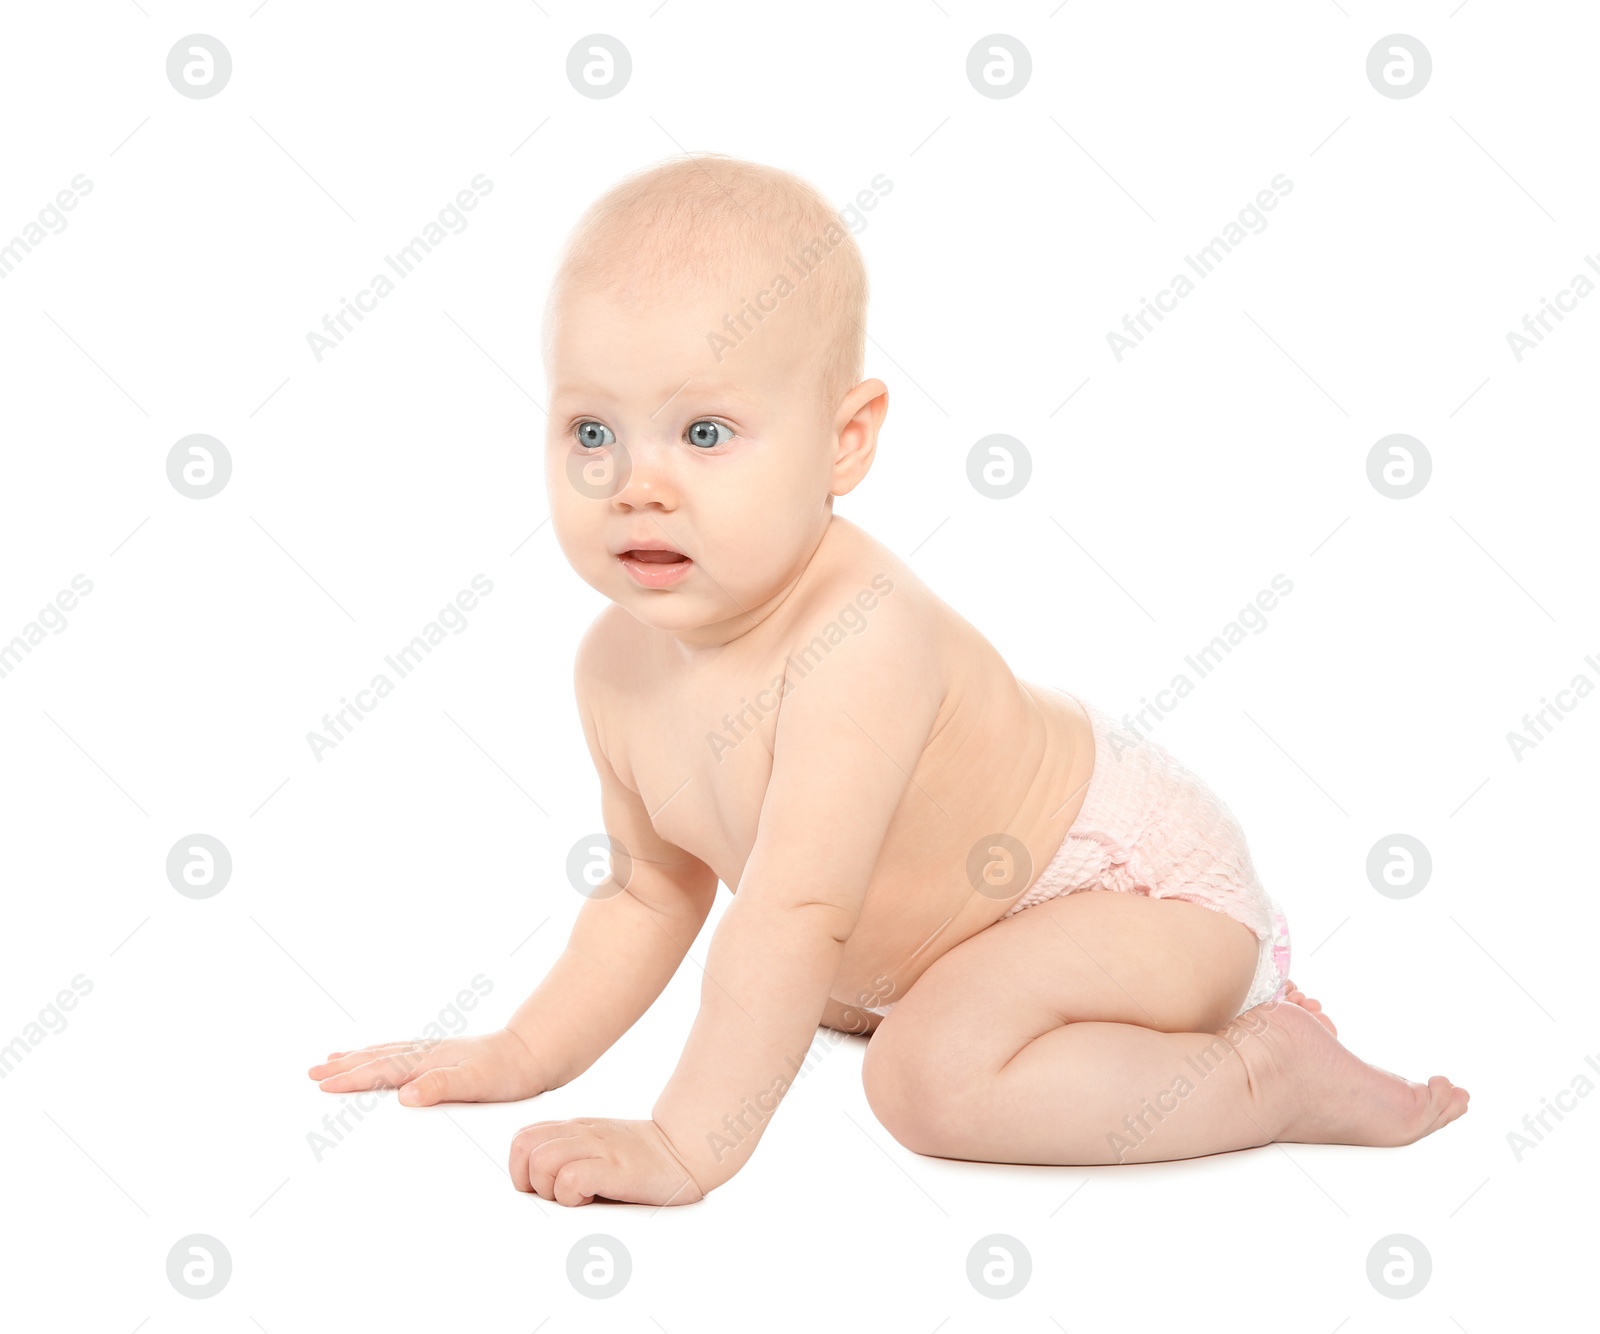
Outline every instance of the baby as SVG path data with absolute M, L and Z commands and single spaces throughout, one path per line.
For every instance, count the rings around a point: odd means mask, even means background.
M 861 255 L 837 213 L 811 186 L 775 168 L 703 154 L 628 177 L 590 207 L 569 241 L 546 305 L 543 350 L 550 393 L 545 468 L 554 533 L 576 573 L 610 600 L 576 650 L 575 696 L 599 782 L 611 871 L 582 904 L 564 954 L 500 1032 L 339 1052 L 308 1073 L 331 1093 L 397 1086 L 402 1104 L 526 1099 L 575 1079 L 639 1019 L 678 968 L 725 883 L 734 893 L 708 948 L 697 1021 L 649 1120 L 535 1121 L 512 1140 L 512 1184 L 559 1204 L 696 1202 L 743 1167 L 804 1060 L 818 1026 L 871 1034 L 862 1069 L 867 1100 L 890 1134 L 915 1153 L 1003 1164 L 1100 1164 L 1178 1159 L 1280 1142 L 1409 1144 L 1462 1114 L 1469 1095 L 1441 1076 L 1419 1086 L 1360 1061 L 1336 1040 L 1334 1025 L 1289 981 L 1286 919 L 1259 882 L 1236 818 L 1207 786 L 1149 738 L 1128 738 L 1086 699 L 1017 679 L 993 646 L 888 549 L 832 509 L 868 475 L 889 403 L 884 382 L 862 378 L 868 286 Z

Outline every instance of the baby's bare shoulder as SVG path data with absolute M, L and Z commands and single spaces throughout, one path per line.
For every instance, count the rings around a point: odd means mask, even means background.
M 631 653 L 637 653 L 639 622 L 617 603 L 610 603 L 597 614 L 580 639 L 574 659 L 574 676 L 580 692 L 602 685 L 625 685 Z
M 612 603 L 601 610 L 581 637 L 574 657 L 573 676 L 575 696 L 586 726 L 592 726 L 602 733 L 609 731 L 606 723 L 618 703 L 637 693 L 649 648 L 647 628 L 618 604 Z
M 795 610 L 787 638 L 787 670 L 794 684 L 828 661 L 828 674 L 843 682 L 889 673 L 902 689 L 943 694 L 948 685 L 949 650 L 960 619 L 892 552 L 856 525 L 835 518 L 828 539 L 815 560 L 811 580 Z
M 598 765 L 602 756 L 628 789 L 638 791 L 634 768 L 634 754 L 641 732 L 629 722 L 636 718 L 643 685 L 651 669 L 648 660 L 651 654 L 650 631 L 623 607 L 612 602 L 600 611 L 581 637 L 574 657 L 573 680 L 578 716 Z
M 861 655 L 882 663 L 884 653 L 929 652 L 948 632 L 954 614 L 898 556 L 854 523 L 834 517 L 827 537 L 814 562 L 813 578 L 795 618 L 794 638 L 805 643 L 819 637 L 832 647 L 851 637 L 874 641 L 877 652 Z

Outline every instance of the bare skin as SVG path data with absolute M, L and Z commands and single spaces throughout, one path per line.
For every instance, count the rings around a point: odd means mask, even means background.
M 1302 993 L 1239 1014 L 1255 968 L 1257 939 L 1245 925 L 1198 903 L 1107 892 L 1076 892 L 1004 918 L 1073 825 L 1095 762 L 1093 728 L 1071 696 L 1017 679 L 991 644 L 884 546 L 832 509 L 869 471 L 889 399 L 882 381 L 864 380 L 824 412 L 805 373 L 817 331 L 776 317 L 724 362 L 708 367 L 704 342 L 743 285 L 709 282 L 704 291 L 653 301 L 575 288 L 556 305 L 546 462 L 554 530 L 573 569 L 611 600 L 579 646 L 574 683 L 613 851 L 560 959 L 500 1034 L 339 1052 L 308 1072 L 330 1093 L 396 1085 L 405 1104 L 525 1098 L 575 1079 L 643 1014 L 677 969 L 724 883 L 735 893 L 706 954 L 700 1011 L 677 1068 L 647 1121 L 588 1118 L 536 1122 L 517 1134 L 509 1156 L 513 1185 L 567 1205 L 603 1199 L 659 1204 L 697 1201 L 747 1162 L 821 1024 L 871 1034 L 863 1076 L 873 1111 L 903 1145 L 922 1153 L 995 1162 L 1067 1164 L 1170 1160 L 1282 1141 L 1407 1144 L 1461 1114 L 1468 1096 L 1440 1076 L 1420 1086 L 1358 1061 Z M 669 585 L 636 549 L 651 541 L 688 559 Z M 860 1007 L 897 1003 L 882 1023 Z
M 858 1007 L 898 1000 L 941 954 L 999 919 L 1051 857 L 1079 812 L 1094 760 L 1089 718 L 1068 694 L 1019 681 L 984 637 L 932 593 L 903 562 L 857 526 L 836 516 L 786 602 L 756 629 L 686 669 L 669 639 L 614 609 L 597 622 L 595 652 L 613 666 L 597 686 L 595 726 L 622 787 L 637 795 L 640 819 L 679 856 L 689 851 L 725 885 L 739 887 L 757 838 L 772 770 L 782 701 L 770 683 L 782 680 L 792 696 L 813 688 L 809 674 L 845 675 L 855 668 L 853 638 L 919 636 L 932 678 L 927 684 L 934 722 L 891 816 L 855 922 L 827 996 L 829 1026 L 863 1032 L 877 1021 Z M 975 844 L 1002 832 L 1018 839 L 1029 854 L 1010 882 L 976 893 L 966 865 Z M 879 605 L 859 615 L 860 628 L 807 672 L 785 662 L 819 639 L 864 590 Z M 850 696 L 849 712 L 867 738 L 880 734 L 886 717 L 871 711 L 872 700 Z M 744 700 L 754 701 L 743 720 L 734 718 Z
M 980 1161 L 1095 1164 L 1168 1160 L 1257 1146 L 1276 1141 L 1392 1146 L 1410 1143 L 1461 1115 L 1468 1095 L 1440 1076 L 1418 1085 L 1362 1062 L 1338 1042 L 1320 1006 L 1288 982 L 1284 999 L 1226 1019 L 1248 985 L 1254 957 L 1248 930 L 1211 909 L 1189 903 L 1107 892 L 1074 894 L 1032 907 L 948 952 L 884 1021 L 868 1048 L 862 1075 L 873 1111 L 899 1141 L 924 1154 Z

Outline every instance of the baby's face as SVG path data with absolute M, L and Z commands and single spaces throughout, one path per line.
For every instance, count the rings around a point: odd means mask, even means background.
M 584 580 L 641 620 L 696 644 L 721 644 L 746 631 L 799 576 L 828 525 L 835 442 L 832 414 L 821 405 L 817 340 L 799 309 L 771 313 L 718 359 L 707 334 L 730 338 L 724 319 L 738 304 L 708 291 L 624 305 L 617 296 L 568 287 L 556 306 L 547 368 L 550 392 L 545 471 L 553 525 L 565 557 Z M 688 559 L 666 565 L 622 554 L 647 545 L 668 548 Z

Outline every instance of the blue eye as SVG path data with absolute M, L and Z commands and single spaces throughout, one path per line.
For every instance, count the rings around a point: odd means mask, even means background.
M 584 421 L 575 426 L 575 435 L 580 445 L 587 449 L 598 449 L 615 442 L 616 437 L 609 428 L 595 421 Z
M 690 443 L 702 448 L 713 448 L 724 441 L 718 437 L 718 432 L 725 432 L 728 439 L 734 435 L 730 428 L 709 419 L 703 419 L 692 424 L 686 434 Z

